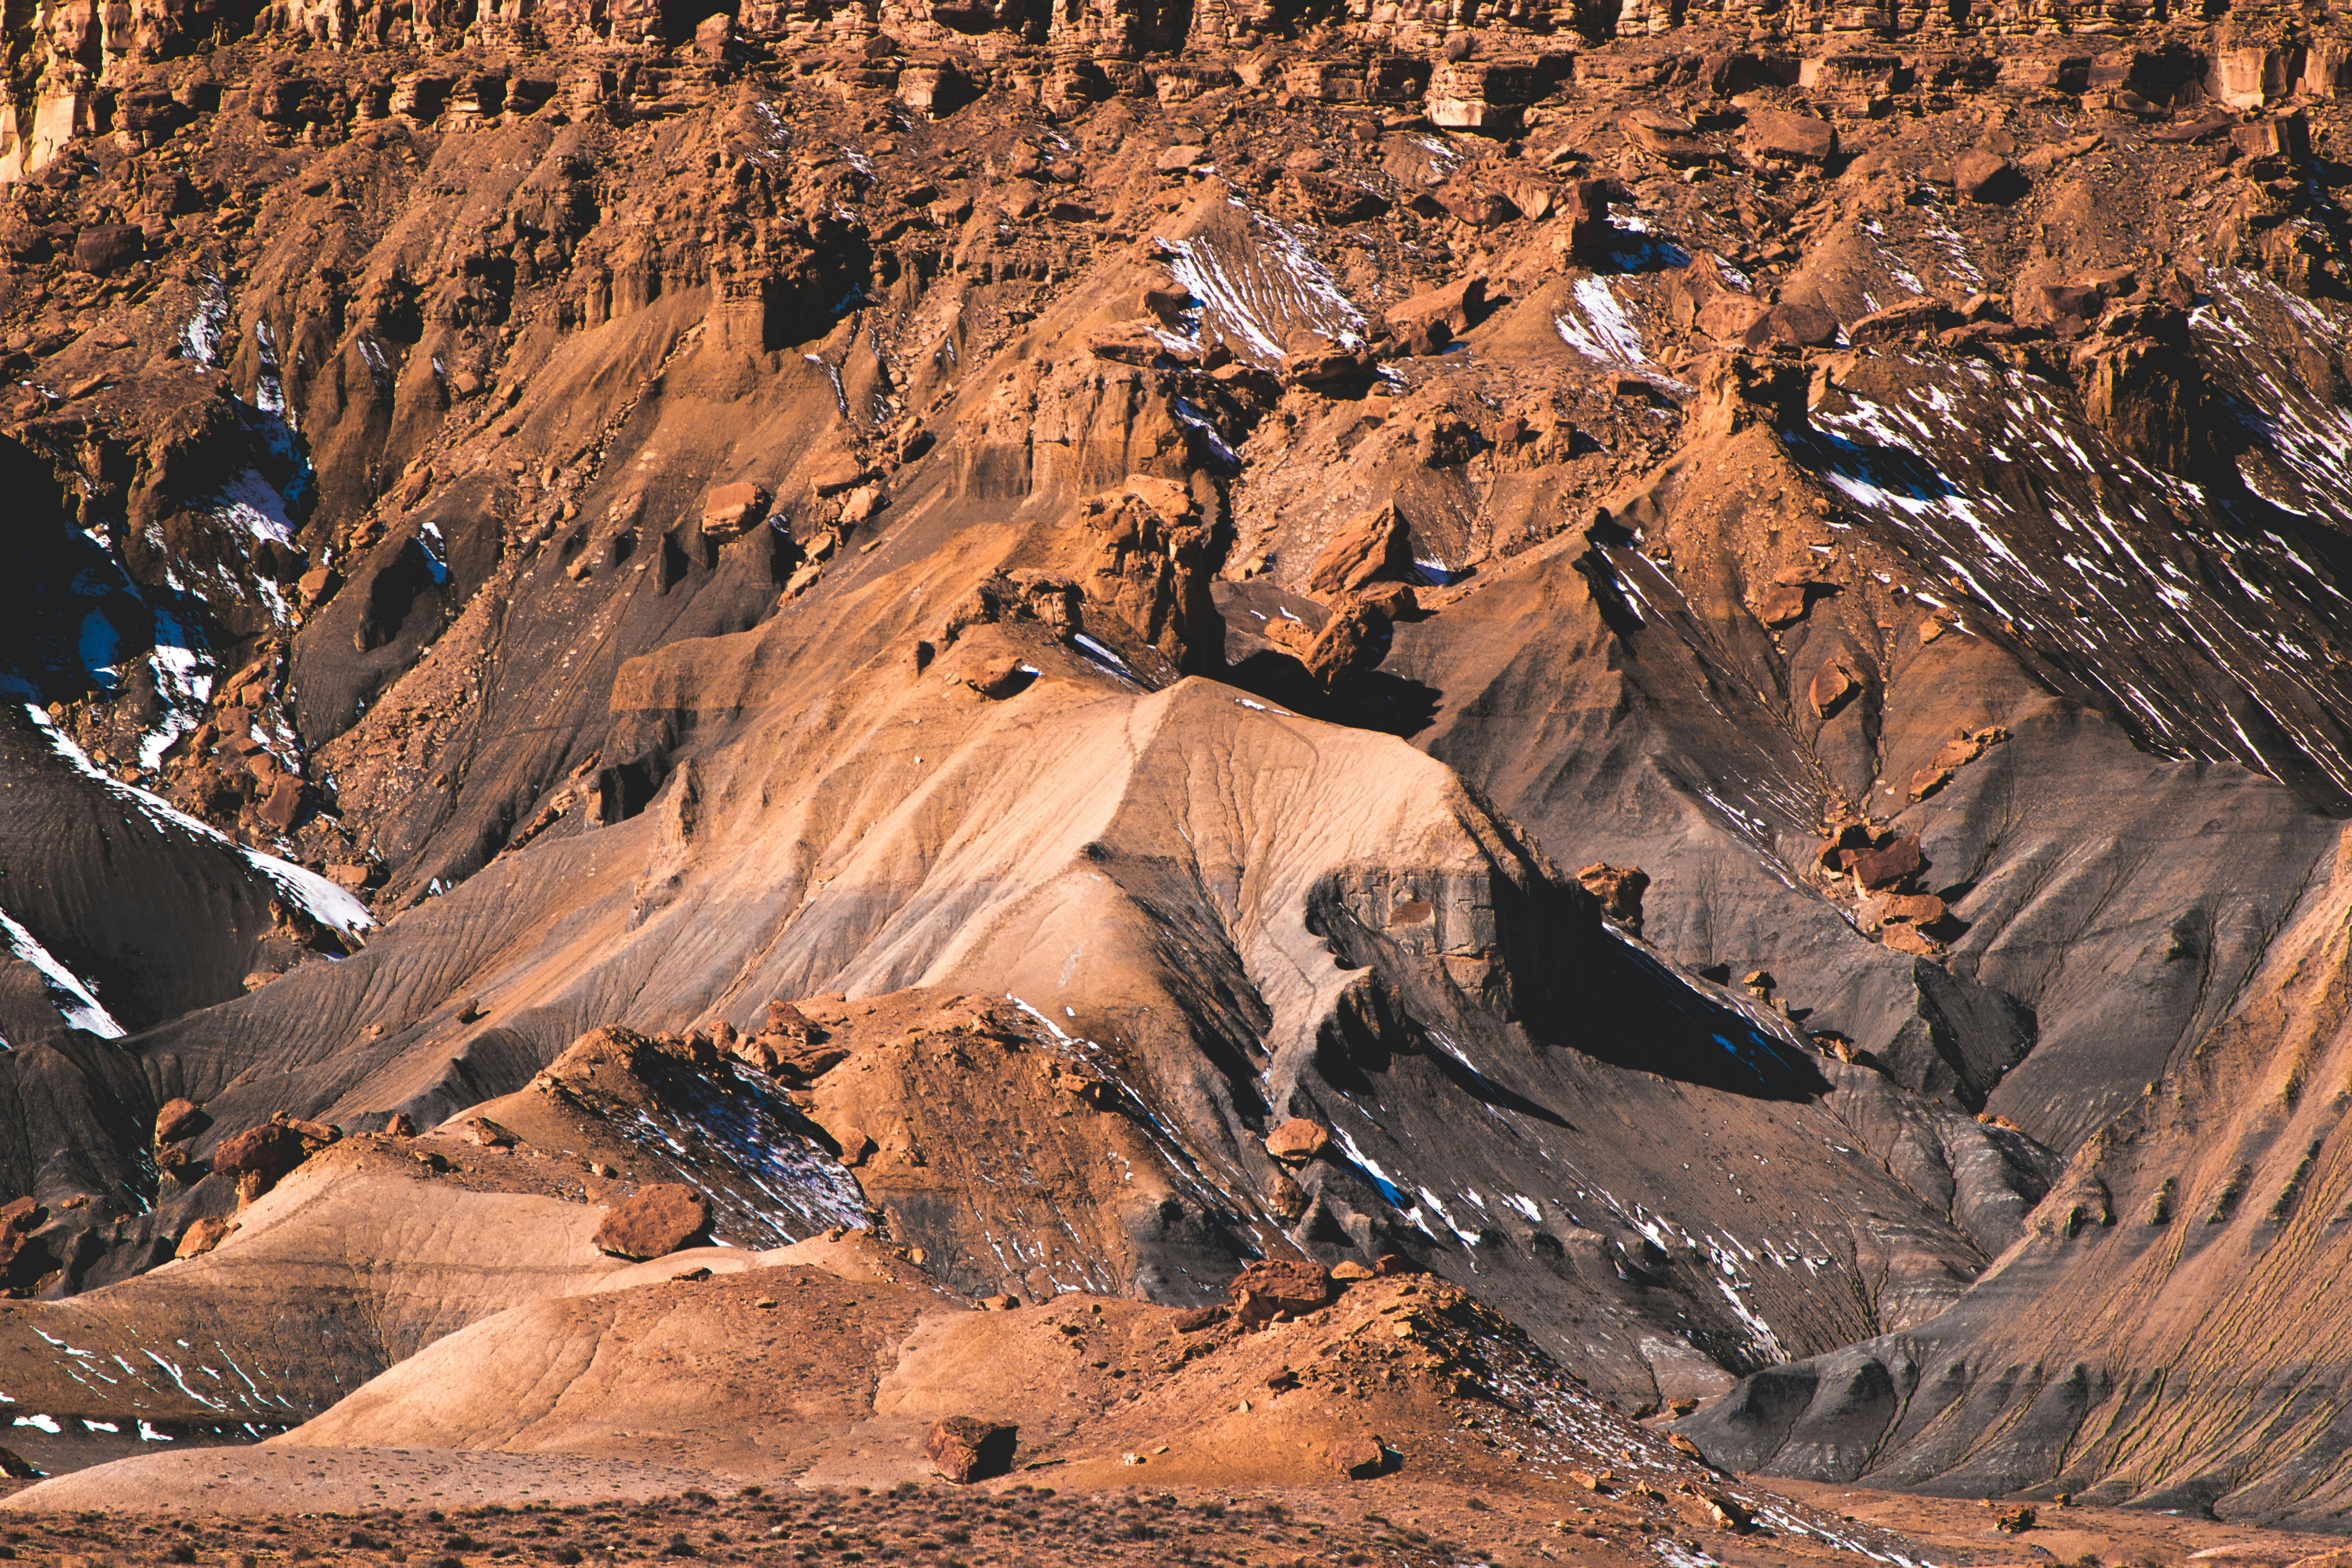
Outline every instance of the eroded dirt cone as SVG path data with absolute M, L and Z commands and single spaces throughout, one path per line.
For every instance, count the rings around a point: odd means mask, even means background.
M 648 1184 L 608 1213 L 593 1237 L 596 1247 L 608 1254 L 635 1261 L 665 1256 L 686 1247 L 709 1226 L 711 1212 L 709 1199 L 696 1189 L 678 1184 Z

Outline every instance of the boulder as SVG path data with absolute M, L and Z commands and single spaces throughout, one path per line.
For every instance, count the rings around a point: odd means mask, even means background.
M 142 228 L 132 225 L 93 225 L 79 231 L 74 242 L 74 265 L 78 270 L 101 276 L 110 274 L 142 259 L 144 239 Z
M 1864 891 L 1875 891 L 1893 888 L 1927 868 L 1917 836 L 1905 834 L 1882 847 L 1855 851 L 1848 866 L 1857 886 Z
M 1418 595 L 1412 584 L 1390 582 L 1370 584 L 1355 591 L 1360 603 L 1386 616 L 1392 622 L 1415 618 L 1419 614 Z
M 1675 1500 L 1678 1510 L 1694 1528 L 1744 1533 L 1754 1528 L 1752 1515 L 1746 1507 L 1727 1496 L 1693 1489 L 1677 1496 Z
M 1790 111 L 1760 110 L 1750 112 L 1743 129 L 1743 145 L 1750 156 L 1816 164 L 1826 163 L 1837 155 L 1839 142 L 1834 126 L 1826 121 Z
M 729 540 L 745 533 L 762 521 L 770 502 L 769 494 L 761 486 L 747 481 L 715 486 L 707 493 L 702 509 L 701 528 L 706 536 Z
M 517 1135 L 499 1122 L 484 1117 L 469 1117 L 459 1125 L 472 1142 L 480 1147 L 503 1149 L 514 1147 L 519 1141 Z
M 1855 344 L 1895 342 L 1920 336 L 1961 323 L 1958 311 L 1949 301 L 1930 296 L 1908 300 L 1867 314 L 1852 323 L 1846 331 L 1850 342 Z
M 1733 288 L 1726 279 L 1724 263 L 1713 253 L 1701 252 L 1684 267 L 1663 275 L 1661 296 L 1670 320 L 1679 330 L 1698 329 L 1718 336 L 1712 328 L 1702 323 L 1702 314 L 1711 303 L 1720 299 L 1745 300 L 1750 297 Z
M 1300 659 L 1307 671 L 1327 692 L 1334 689 L 1351 674 L 1376 667 L 1385 657 L 1392 628 L 1387 616 L 1380 610 L 1360 601 L 1350 603 L 1331 617 Z
M 1225 1309 L 1214 1305 L 1180 1311 L 1171 1321 L 1171 1326 L 1175 1332 L 1187 1334 L 1202 1331 L 1224 1321 L 1228 1315 Z
M 1333 1467 L 1340 1476 L 1354 1479 L 1368 1479 L 1381 1474 L 1389 1468 L 1391 1456 L 1381 1438 L 1376 1435 L 1340 1439 L 1330 1447 L 1329 1455 Z
M 1819 668 L 1809 687 L 1808 700 L 1818 716 L 1824 719 L 1833 716 L 1860 690 L 1860 684 L 1843 664 L 1833 659 L 1825 662 Z
M 1336 396 L 1359 388 L 1367 383 L 1375 369 L 1370 356 L 1360 351 L 1346 349 L 1335 344 L 1311 351 L 1297 350 L 1287 353 L 1282 370 L 1283 382 Z
M 212 1119 L 199 1105 L 184 1098 L 174 1098 L 158 1110 L 153 1131 L 153 1142 L 159 1146 L 198 1135 L 211 1125 Z
M 1411 567 L 1409 528 L 1391 501 L 1358 518 L 1325 547 L 1309 572 L 1307 592 L 1322 599 L 1335 599 L 1354 591 L 1381 577 L 1404 574 Z
M 184 1259 L 198 1257 L 213 1250 L 236 1227 L 229 1222 L 216 1217 L 203 1217 L 194 1221 L 182 1234 L 175 1247 L 174 1258 Z
M 1948 911 L 1945 902 L 1938 897 L 1928 894 L 1895 894 L 1885 895 L 1874 901 L 1872 912 L 1882 921 L 1901 921 L 1922 926 L 1934 924 L 1945 918 Z
M 877 1148 L 875 1142 L 860 1127 L 845 1124 L 836 1128 L 826 1128 L 826 1132 L 839 1150 L 838 1159 L 844 1166 L 853 1168 L 859 1167 Z
M 789 1033 L 763 1033 L 758 1036 L 737 1037 L 731 1047 L 734 1057 L 767 1074 L 804 1082 L 814 1080 L 848 1058 L 850 1052 L 844 1047 Z
M 1274 1129 L 1265 1140 L 1269 1155 L 1286 1163 L 1304 1164 L 1318 1157 L 1332 1142 L 1328 1130 L 1310 1121 L 1293 1117 Z
M 1306 1215 L 1312 1204 L 1312 1196 L 1285 1171 L 1276 1169 L 1266 1184 L 1265 1195 L 1269 1211 L 1286 1225 L 1294 1223 Z
M 1774 584 L 1766 586 L 1758 598 L 1756 613 L 1759 620 L 1769 628 L 1780 629 L 1802 620 L 1809 612 L 1811 600 L 1807 585 Z
M 1706 163 L 1714 152 L 1689 121 L 1658 110 L 1639 109 L 1628 113 L 1620 121 L 1620 129 L 1627 142 L 1657 156 L 1672 165 L 1685 166 Z
M 1633 934 L 1640 934 L 1643 924 L 1642 899 L 1652 879 L 1640 868 L 1617 868 L 1602 863 L 1592 863 L 1577 872 L 1579 883 L 1601 903 L 1604 914 Z
M 1740 336 L 1741 345 L 1751 350 L 1768 350 L 1782 345 L 1798 348 L 1829 346 L 1836 342 L 1841 329 L 1834 314 L 1819 306 L 1784 300 L 1774 303 L 1757 320 L 1751 322 Z
M 291 1171 L 306 1158 L 310 1150 L 301 1132 L 289 1124 L 273 1121 L 248 1128 L 223 1141 L 215 1150 L 211 1161 L 215 1173 L 234 1176 L 252 1174 L 271 1182 Z
M 1207 147 L 1192 142 L 1168 147 L 1157 155 L 1154 165 L 1157 172 L 1164 174 L 1182 173 L 1211 160 Z
M 710 1220 L 709 1199 L 694 1188 L 678 1184 L 648 1184 L 608 1212 L 595 1233 L 594 1245 L 604 1253 L 637 1261 L 661 1257 L 683 1248 L 706 1229 Z
M 1965 199 L 1980 204 L 2008 205 L 2026 194 L 2032 184 L 2022 172 L 2007 159 L 1988 151 L 1977 150 L 1963 154 L 1953 162 L 1952 170 L 1955 188 Z
M 965 671 L 961 679 L 966 687 L 992 700 L 1009 698 L 1025 688 L 1034 677 L 1017 659 L 1007 657 L 987 660 Z
M 1560 192 L 1558 212 L 1567 221 L 1567 250 L 1573 258 L 1590 264 L 1605 258 L 1613 247 L 1615 236 L 1610 221 L 1612 194 L 1610 182 L 1595 179 L 1570 181 Z
M 1771 308 L 1763 299 L 1723 289 L 1711 294 L 1693 310 L 1692 324 L 1701 332 L 1719 342 L 1740 343 L 1751 329 L 1767 317 Z
M 2295 165 L 2308 161 L 2310 154 L 2308 121 L 2304 114 L 2297 112 L 2236 125 L 2231 129 L 2231 140 L 2241 155 L 2250 160 L 2278 159 Z
M 21 1196 L 0 1207 L 0 1276 L 13 1271 L 30 1235 L 45 1220 L 47 1212 L 32 1196 Z
M 1486 303 L 1486 279 L 1475 273 L 1444 286 L 1417 293 L 1391 308 L 1384 318 L 1402 345 L 1415 355 L 1440 353 L 1458 335 L 1468 329 Z
M 1018 1440 L 1018 1426 L 987 1422 L 968 1416 L 950 1416 L 933 1423 L 925 1438 L 923 1452 L 943 1476 L 959 1484 L 969 1484 L 1003 1475 L 1010 1470 Z
M 1279 1312 L 1295 1319 L 1327 1306 L 1337 1298 L 1338 1289 L 1326 1268 L 1310 1261 L 1265 1260 L 1251 1264 L 1234 1279 L 1228 1291 L 1235 1314 L 1244 1325 L 1253 1326 L 1270 1321 Z
M 1434 199 L 1449 215 L 1471 228 L 1484 230 L 1497 227 L 1522 216 L 1515 204 L 1500 191 L 1472 181 L 1458 179 L 1444 184 L 1432 193 Z

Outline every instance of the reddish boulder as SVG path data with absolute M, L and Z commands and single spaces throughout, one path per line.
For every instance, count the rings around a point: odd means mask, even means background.
M 158 1147 L 197 1135 L 210 1126 L 211 1119 L 199 1105 L 184 1098 L 173 1098 L 159 1109 L 154 1124 L 153 1140 Z
M 1374 1435 L 1342 1439 L 1333 1444 L 1329 1451 L 1332 1465 L 1340 1476 L 1354 1479 L 1370 1479 L 1383 1473 L 1391 1467 L 1391 1454 L 1381 1436 Z
M 1682 166 L 1704 163 L 1713 156 L 1713 150 L 1689 121 L 1658 110 L 1638 109 L 1624 116 L 1619 125 L 1625 139 L 1673 165 Z
M 1952 165 L 1955 188 L 1965 199 L 1980 204 L 2008 205 L 2028 192 L 2031 183 L 2018 167 L 1996 153 L 1979 150 L 1962 154 Z
M 1640 935 L 1643 920 L 1642 900 L 1652 879 L 1640 868 L 1618 868 L 1597 862 L 1582 868 L 1577 874 L 1579 883 L 1597 899 L 1607 917 L 1634 934 Z
M 1756 110 L 1749 112 L 1743 132 L 1743 142 L 1750 156 L 1819 164 L 1836 157 L 1838 142 L 1835 128 L 1828 121 L 1807 115 L 1780 110 Z
M 1847 330 L 1848 340 L 1855 344 L 1895 342 L 1920 336 L 1961 323 L 1959 313 L 1948 301 L 1930 296 L 1903 301 L 1867 314 L 1852 323 Z
M 1016 694 L 1026 688 L 1034 676 L 1015 658 L 1001 658 L 986 661 L 965 672 L 962 677 L 963 683 L 973 690 L 992 700 L 1000 700 Z
M 1308 672 L 1326 691 L 1332 690 L 1350 673 L 1376 667 L 1385 656 L 1391 627 L 1386 615 L 1366 604 L 1356 601 L 1333 616 L 1300 659 Z
M 1385 575 L 1401 574 L 1412 566 L 1408 528 L 1391 502 L 1357 519 L 1324 549 L 1309 573 L 1307 592 L 1326 600 L 1339 597 Z
M 144 240 L 142 230 L 135 225 L 94 225 L 82 229 L 74 241 L 74 266 L 79 271 L 103 276 L 141 260 Z
M 1769 628 L 1779 629 L 1803 620 L 1809 611 L 1811 600 L 1805 584 L 1771 584 L 1767 586 L 1758 599 L 1757 615 L 1759 621 Z
M 934 1423 L 927 1435 L 923 1452 L 944 1477 L 961 1485 L 1004 1475 L 1010 1470 L 1018 1440 L 1018 1426 L 986 1422 L 967 1416 L 950 1416 Z
M 1267 1260 L 1251 1264 L 1233 1282 L 1228 1294 L 1236 1315 L 1244 1325 L 1253 1326 L 1268 1321 L 1280 1312 L 1297 1318 L 1327 1306 L 1337 1298 L 1338 1289 L 1328 1271 L 1318 1264 L 1302 1260 Z
M 1456 336 L 1466 331 L 1485 303 L 1486 279 L 1475 273 L 1445 286 L 1417 293 L 1388 310 L 1384 320 L 1408 352 L 1418 355 L 1442 353 Z
M 734 538 L 751 530 L 764 516 L 770 499 L 763 488 L 746 481 L 713 487 L 706 495 L 701 516 L 701 531 L 714 538 Z
M 1278 1126 L 1265 1139 L 1267 1151 L 1276 1159 L 1290 1163 L 1303 1164 L 1314 1159 L 1330 1145 L 1331 1140 L 1327 1130 L 1311 1121 L 1293 1117 Z
M 1518 207 L 1499 191 L 1473 183 L 1455 179 L 1441 186 L 1432 193 L 1438 205 L 1458 221 L 1472 228 L 1483 230 L 1497 227 L 1521 216 Z
M 213 1250 L 236 1227 L 229 1222 L 216 1217 L 197 1218 L 182 1235 L 174 1250 L 174 1259 L 184 1259 L 201 1256 Z
M 1882 847 L 1854 852 L 1848 866 L 1859 888 L 1872 891 L 1891 889 L 1925 869 L 1927 865 L 1916 835 L 1904 835 Z
M 214 1151 L 212 1163 L 215 1173 L 235 1176 L 251 1174 L 269 1183 L 296 1168 L 310 1152 L 302 1134 L 289 1124 L 273 1121 L 248 1128 L 223 1141 Z
M 678 1184 L 647 1184 L 606 1215 L 595 1234 L 594 1244 L 600 1251 L 637 1261 L 660 1257 L 681 1249 L 706 1229 L 711 1217 L 709 1199 L 696 1189 Z
M 1822 663 L 1809 686 L 1808 700 L 1817 715 L 1824 719 L 1833 716 L 1860 690 L 1859 683 L 1842 663 L 1832 660 Z
M 46 1217 L 46 1210 L 31 1196 L 21 1196 L 0 1207 L 0 1277 L 13 1272 L 28 1237 Z

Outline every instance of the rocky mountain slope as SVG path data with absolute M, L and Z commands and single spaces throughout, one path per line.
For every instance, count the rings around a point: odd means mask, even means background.
M 2352 426 L 2341 23 L 2319 6 L 1547 7 L 88 5 L 9 14 L 0 144 L 0 446 L 17 569 L 0 586 L 0 1391 L 58 1509 L 205 1485 L 194 1446 L 257 1441 L 244 1506 L 357 1485 L 340 1454 L 433 1449 L 498 1500 L 673 1495 L 684 1484 L 892 1484 L 931 1472 L 928 1422 L 1002 1423 L 1086 1490 L 1165 1442 L 1182 1486 L 1322 1486 L 1347 1473 L 1448 1484 L 1462 1397 L 1490 1428 L 1463 1486 L 1569 1487 L 1629 1445 L 1665 1464 L 1627 1539 L 1674 1529 L 1711 1461 L 1792 1479 L 2125 1503 L 2321 1528 L 2339 1520 L 2352 1368 L 2337 1350 L 2345 811 L 2352 807 Z M 1464 1339 L 1426 1366 L 1345 1369 L 1426 1298 Z M 1214 1415 L 1286 1370 L 1297 1435 Z M 1765 1533 L 1795 1552 L 1883 1550 L 1788 1510 Z M 764 1404 L 815 1359 L 861 1372 L 797 1415 Z M 1322 1283 L 1261 1313 L 1248 1281 L 1279 1264 Z M 1098 1319 L 1129 1341 L 1072 1371 Z

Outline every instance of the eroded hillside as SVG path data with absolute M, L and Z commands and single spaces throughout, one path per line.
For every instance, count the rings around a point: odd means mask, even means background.
M 2056 1492 L 2321 1525 L 2333 1520 L 2348 1373 L 2336 1348 L 2341 814 L 2352 803 L 2346 244 L 2334 18 L 2254 8 L 1303 8 L 145 5 L 12 14 L 0 144 L 0 457 L 13 480 L 0 649 L 0 1002 L 7 1388 L 34 1465 L 63 1469 L 172 1440 L 557 1455 L 687 1478 L 903 1477 L 921 1426 L 857 1378 L 736 1454 L 680 1395 L 601 1385 L 621 1347 L 758 1339 L 786 1360 L 729 1374 L 754 1405 L 820 1331 L 856 1366 L 951 1331 L 1056 1345 L 1078 1315 L 1252 1314 L 1245 1268 L 1295 1264 L 1331 1289 L 1294 1318 L 1338 1346 L 1407 1278 L 1515 1373 L 1447 1362 L 1418 1390 L 1559 1430 L 1572 1394 L 1599 1465 L 1644 1421 L 1690 1416 L 1680 1459 L 1965 1494 Z M 1318 1485 L 1372 1437 L 1371 1479 L 1437 1464 L 1439 1405 L 1380 1406 L 1360 1367 L 1272 1463 L 1250 1424 L 1192 1432 L 1188 1486 Z M 611 1274 L 607 1210 L 665 1238 L 770 1259 L 745 1282 Z M 785 1251 L 866 1247 L 786 1330 L 758 1329 Z M 1262 1370 L 1252 1332 L 1213 1378 L 1185 1351 L 1156 1399 L 1191 1424 Z M 1146 1443 L 1133 1384 L 1071 1411 L 1074 1467 Z M 1636 1535 L 1695 1504 L 1661 1480 Z M 142 1459 L 81 1491 L 165 1483 Z

